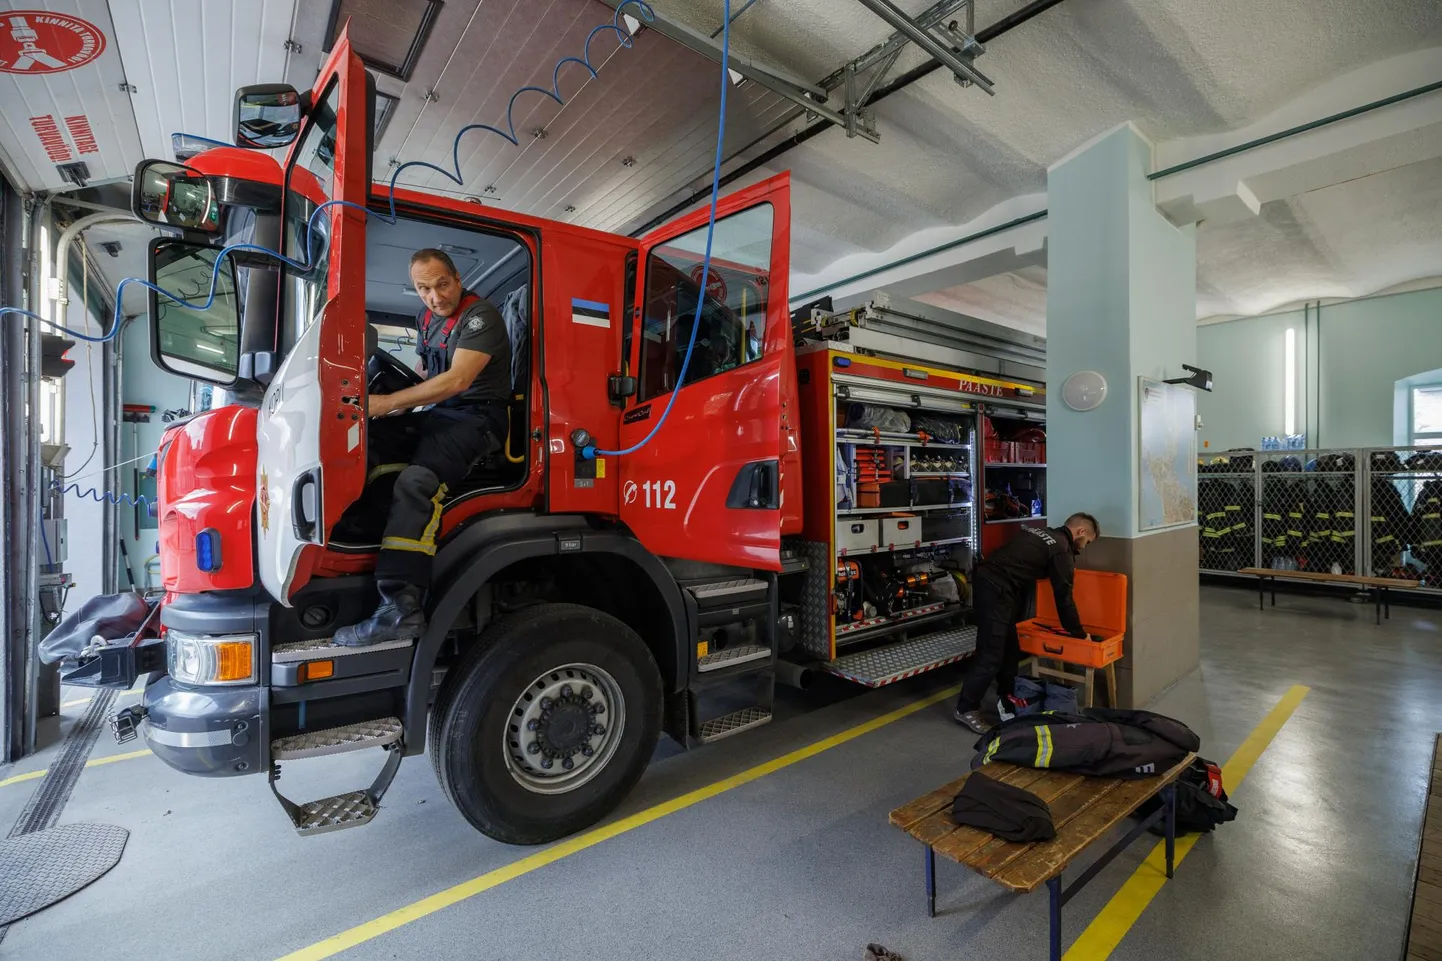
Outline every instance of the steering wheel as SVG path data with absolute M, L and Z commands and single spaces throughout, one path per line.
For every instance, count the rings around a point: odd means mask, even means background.
M 369 393 L 390 394 L 421 383 L 423 379 L 418 373 L 405 365 L 392 354 L 377 345 L 372 349 L 367 361 L 367 383 Z

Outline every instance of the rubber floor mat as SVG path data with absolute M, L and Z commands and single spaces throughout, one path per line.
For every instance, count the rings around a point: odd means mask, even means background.
M 128 839 L 128 831 L 118 826 L 94 823 L 63 825 L 0 841 L 0 927 L 53 904 L 85 887 L 105 874 L 119 862 Z

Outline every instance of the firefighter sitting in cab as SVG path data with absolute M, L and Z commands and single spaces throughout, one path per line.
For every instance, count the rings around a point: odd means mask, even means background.
M 422 383 L 393 393 L 369 395 L 368 479 L 399 471 L 375 573 L 381 603 L 371 618 L 336 631 L 335 643 L 354 647 L 419 636 L 427 625 L 422 601 L 430 583 L 442 505 L 448 489 L 461 482 L 477 459 L 504 442 L 510 390 L 511 346 L 503 317 L 493 305 L 465 288 L 451 258 L 443 250 L 427 248 L 416 251 L 410 259 L 410 278 L 425 307 L 417 317 L 417 346 L 424 369 Z

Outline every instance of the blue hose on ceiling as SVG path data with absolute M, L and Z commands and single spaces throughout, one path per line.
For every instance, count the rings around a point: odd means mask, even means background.
M 686 375 L 693 355 L 706 298 L 719 193 L 726 121 L 727 92 L 730 85 L 729 58 L 730 0 L 723 0 L 722 54 L 720 75 L 721 85 L 718 127 L 706 242 L 701 276 L 697 293 L 697 303 L 687 348 L 676 383 L 660 416 L 650 431 L 636 444 L 621 450 L 601 450 L 592 445 L 585 446 L 581 452 L 584 458 L 593 459 L 599 455 L 610 456 L 622 456 L 636 452 L 648 444 L 662 428 L 685 384 Z

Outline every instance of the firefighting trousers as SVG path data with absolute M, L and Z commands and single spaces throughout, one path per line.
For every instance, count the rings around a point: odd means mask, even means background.
M 387 474 L 398 472 L 375 573 L 377 580 L 397 580 L 423 587 L 429 587 L 443 503 L 449 489 L 459 484 L 488 446 L 487 435 L 502 438 L 505 427 L 505 409 L 499 406 L 462 411 L 434 409 L 372 420 L 368 439 L 369 483 Z
M 995 679 L 999 697 L 1012 694 L 1021 656 L 1016 626 L 1025 614 L 1026 594 L 995 583 L 982 573 L 973 581 L 972 596 L 977 632 L 976 647 L 969 672 L 963 684 L 957 703 L 957 710 L 964 712 L 979 709 L 991 683 Z

